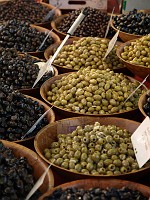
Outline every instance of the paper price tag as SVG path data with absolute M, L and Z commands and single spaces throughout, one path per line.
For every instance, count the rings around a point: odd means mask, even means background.
M 131 139 L 133 146 L 136 158 L 140 168 L 150 159 L 150 118 L 148 117 L 145 118 L 145 119 L 133 134 L 132 133 Z

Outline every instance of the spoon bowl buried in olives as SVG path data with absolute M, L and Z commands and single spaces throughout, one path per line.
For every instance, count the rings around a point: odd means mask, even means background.
M 147 75 L 150 74 L 150 66 L 149 45 L 148 41 L 150 37 L 150 33 L 149 35 L 141 37 L 141 38 L 128 41 L 122 44 L 118 47 L 116 52 L 117 54 L 117 55 L 124 64 L 133 74 L 142 78 L 142 79 L 146 78 Z M 150 81 L 150 75 L 147 79 L 147 81 Z
M 86 178 L 116 178 L 132 180 L 137 180 L 146 175 L 150 170 L 150 165 L 147 165 L 140 169 L 138 167 L 136 163 L 135 156 L 132 149 L 128 150 L 129 151 L 127 154 L 121 153 L 115 153 L 115 155 L 110 154 L 110 152 L 118 151 L 116 146 L 120 144 L 122 149 L 126 148 L 126 142 L 128 143 L 128 147 L 132 148 L 131 142 L 130 136 L 138 127 L 141 123 L 121 118 L 109 117 L 102 117 L 104 118 L 96 117 L 77 117 L 75 118 L 65 119 L 55 122 L 44 127 L 36 136 L 34 142 L 34 146 L 37 152 L 43 160 L 44 159 L 47 163 L 51 164 L 54 169 L 68 180 L 74 180 Z M 132 162 L 131 167 L 125 162 L 128 160 L 133 161 L 134 158 L 135 163 Z M 122 137 L 119 133 L 123 134 L 126 139 L 121 139 Z M 114 148 L 110 147 L 112 143 L 116 145 Z M 124 159 L 126 160 L 120 162 L 119 159 Z M 118 140 L 116 134 L 120 135 Z M 125 143 L 121 145 L 121 140 Z M 124 168 L 129 167 L 129 171 Z M 114 139 L 119 142 L 113 142 Z M 105 144 L 105 138 L 107 142 Z M 131 157 L 131 151 L 133 153 Z M 131 158 L 129 160 L 128 155 Z M 114 164 L 112 169 L 112 163 Z M 120 166 L 119 168 L 114 166 Z M 128 165 L 123 165 L 126 163 Z M 132 167 L 135 169 L 131 169 Z

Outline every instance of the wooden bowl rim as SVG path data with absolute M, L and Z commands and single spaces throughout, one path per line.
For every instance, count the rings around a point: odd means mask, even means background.
M 150 93 L 150 89 L 148 90 L 140 96 L 138 103 L 138 105 L 140 112 L 144 115 L 142 116 L 147 117 L 148 116 L 145 112 L 143 108 L 143 104 L 146 100 L 146 96 L 149 91 Z
M 79 112 L 67 111 L 66 109 L 62 108 L 59 107 L 48 101 L 45 97 L 45 95 L 43 95 L 43 89 L 45 85 L 46 84 L 53 81 L 55 78 L 55 82 L 56 80 L 60 80 L 63 76 L 66 76 L 72 73 L 77 73 L 75 72 L 69 72 L 67 73 L 61 74 L 55 77 L 53 77 L 49 79 L 42 84 L 40 88 L 40 94 L 43 100 L 47 102 L 50 105 L 55 107 L 53 108 L 57 108 L 57 109 L 62 111 L 65 112 L 72 114 L 77 114 L 81 116 L 85 115 L 86 116 L 91 116 L 95 117 L 93 116 L 99 117 L 99 116 L 103 117 L 110 116 L 120 116 L 118 115 L 123 114 L 131 112 L 138 109 L 138 107 L 134 109 L 130 110 L 132 111 L 127 111 L 119 113 L 107 114 L 102 114 L 104 115 L 98 114 L 88 114 L 84 113 L 84 114 Z M 127 76 L 126 76 L 128 79 L 132 81 L 132 82 L 137 81 L 137 80 L 131 77 Z M 143 85 L 147 90 L 147 88 L 143 83 Z M 49 86 L 51 85 L 50 83 Z
M 59 185 L 53 188 L 44 194 L 39 198 L 39 200 L 43 200 L 44 198 L 49 196 L 56 190 L 60 188 L 63 190 L 67 189 L 68 188 L 82 188 L 82 187 L 84 184 L 86 188 L 91 188 L 91 186 L 87 184 L 90 183 L 91 183 L 95 185 L 95 186 L 92 186 L 96 188 L 96 187 L 100 188 L 99 185 L 100 184 L 102 184 L 101 189 L 107 189 L 103 186 L 106 184 L 108 184 L 109 189 L 111 184 L 112 186 L 110 187 L 116 187 L 117 184 L 117 187 L 117 188 L 122 188 L 124 184 L 124 187 L 127 187 L 133 190 L 136 190 L 140 188 L 140 190 L 137 191 L 140 191 L 142 194 L 141 190 L 141 188 L 145 190 L 149 193 L 150 187 L 147 186 L 136 182 L 130 181 L 125 180 L 117 179 L 110 178 L 109 180 L 107 179 L 93 179 L 87 178 L 89 179 L 84 179 L 73 181 Z M 119 187 L 118 186 L 119 184 L 121 186 Z M 96 186 L 97 184 L 99 186 Z
M 119 31 L 119 35 L 121 33 L 128 36 L 134 36 L 138 38 L 142 37 L 142 35 L 138 35 L 127 33 L 128 32 Z M 115 28 L 113 22 L 114 24 L 114 20 L 110 20 L 112 21 L 110 23 L 112 28 L 117 32 L 118 30 L 119 29 Z
M 123 48 L 126 46 L 130 46 L 131 42 L 136 42 L 134 41 L 138 40 L 138 38 L 136 39 L 134 39 L 121 44 L 117 47 L 116 53 L 119 59 L 123 61 L 125 63 L 129 64 L 133 66 L 142 68 L 146 69 L 150 69 L 148 67 L 141 65 L 130 63 L 131 62 L 124 60 L 121 56 L 122 51 L 123 53 Z
M 51 107 L 45 103 L 45 102 L 38 99 L 34 97 L 27 95 L 22 94 L 26 97 L 29 98 L 30 98 L 35 101 L 36 101 L 40 102 L 38 103 L 44 106 L 45 110 L 47 110 Z M 51 116 L 50 120 L 49 118 L 49 123 L 51 123 L 55 121 L 55 114 L 53 110 L 51 108 L 49 112 Z M 21 140 L 16 140 L 12 142 L 16 143 L 19 143 L 28 141 L 36 137 L 34 136 Z
M 108 177 L 113 178 L 120 177 L 120 178 L 125 176 L 128 175 L 136 174 L 140 172 L 147 170 L 145 169 L 150 169 L 150 165 L 146 167 L 142 168 L 140 168 L 140 169 L 133 172 L 129 172 L 124 174 L 116 175 L 101 175 L 85 174 L 81 173 L 73 172 L 68 169 L 66 169 L 54 164 L 44 157 L 44 156 L 41 152 L 38 146 L 38 138 L 39 136 L 44 134 L 44 131 L 48 129 L 50 127 L 56 125 L 57 127 L 57 124 L 62 123 L 65 121 L 69 120 L 85 118 L 85 119 L 89 118 L 89 119 L 91 118 L 92 120 L 92 117 L 80 116 L 82 117 L 76 117 L 70 118 L 59 120 L 47 125 L 41 130 L 39 131 L 34 140 L 34 147 L 38 155 L 46 162 L 50 164 L 56 168 L 57 170 L 57 168 L 66 172 L 68 172 L 72 174 L 75 174 L 84 176 L 95 177 L 99 177 L 103 178 Z M 123 122 L 127 121 L 128 123 L 132 123 L 131 122 L 135 124 L 140 125 L 140 124 L 141 123 L 136 121 L 123 118 L 113 117 L 103 117 L 103 119 L 106 118 L 109 122 L 109 120 L 114 119 L 116 121 L 120 121 L 122 120 Z M 99 118 L 99 123 L 102 118 L 100 116 Z

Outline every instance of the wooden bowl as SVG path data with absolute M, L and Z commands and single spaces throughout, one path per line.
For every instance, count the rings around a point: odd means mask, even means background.
M 132 34 L 131 34 L 121 31 L 119 31 L 119 35 L 120 39 L 124 42 L 126 42 L 130 40 L 136 39 L 141 37 L 143 36 Z M 115 28 L 113 23 L 113 19 L 111 22 L 111 26 L 117 33 L 118 29 Z
M 25 138 L 27 139 L 13 141 L 13 142 L 18 143 L 23 145 L 28 146 L 28 142 L 33 143 L 33 141 L 35 137 L 36 136 L 31 136 L 33 137 Z M 55 114 L 53 110 L 52 109 L 47 113 L 46 117 L 49 123 L 51 123 L 55 121 Z M 25 97 L 30 98 L 33 100 L 38 102 L 40 104 L 38 105 L 43 105 L 44 106 L 44 110 L 47 111 L 50 107 L 44 102 L 31 96 L 25 95 Z
M 39 51 L 35 52 L 26 52 L 33 56 L 40 58 L 42 58 L 43 60 L 44 56 L 44 52 L 42 51 Z M 48 29 L 38 26 L 37 26 L 33 24 L 29 25 L 33 28 L 35 28 L 37 31 L 42 32 L 44 33 L 50 31 Z M 60 37 L 59 39 L 58 35 L 56 35 L 53 31 L 52 33 L 51 31 L 50 36 L 53 38 L 54 42 L 53 44 L 60 41 Z
M 51 29 L 51 22 L 49 21 L 45 22 L 39 23 L 35 23 L 35 25 L 43 27 L 49 29 Z M 56 7 L 52 5 L 47 3 L 41 2 L 39 3 L 44 7 L 46 7 L 50 10 L 54 9 Z M 60 16 L 61 16 L 61 10 L 57 8 L 54 10 L 55 16 L 54 14 L 54 19 L 55 19 Z
M 150 92 L 150 90 L 148 91 L 147 91 L 142 95 L 141 95 L 140 99 L 139 97 L 138 106 L 140 111 L 144 117 L 147 117 L 147 115 L 144 110 L 143 107 L 146 103 L 147 97 L 148 96 L 146 96 L 148 92 Z
M 133 74 L 138 76 L 142 78 L 142 79 L 147 78 L 145 77 L 149 74 L 150 75 L 150 68 L 149 68 L 145 66 L 133 64 L 128 61 L 124 61 L 126 60 L 122 59 L 121 54 L 124 50 L 125 45 L 126 46 L 130 46 L 131 42 L 137 41 L 136 40 L 135 38 L 134 40 L 128 41 L 124 43 L 122 43 L 119 47 L 118 45 L 117 52 L 116 50 L 117 55 L 124 64 Z M 150 81 L 150 76 L 147 79 L 147 81 Z
M 50 89 L 51 84 L 53 84 L 56 80 L 60 80 L 63 76 L 66 76 L 70 74 L 70 73 L 64 73 L 66 74 L 62 74 L 55 77 L 53 77 L 49 79 L 43 83 L 40 89 L 40 94 L 44 101 L 46 101 L 49 105 L 54 106 L 54 110 L 61 115 L 66 117 L 70 117 L 85 116 L 95 116 L 99 117 L 102 116 L 100 117 L 109 116 L 114 116 L 119 117 L 130 118 L 132 116 L 137 115 L 138 108 L 136 109 L 130 110 L 132 111 L 127 111 L 120 113 L 107 114 L 103 115 L 97 114 L 84 114 L 79 112 L 67 111 L 66 109 L 62 108 L 59 107 L 54 105 L 50 102 L 47 99 L 46 93 L 47 95 L 47 93 Z M 128 77 L 133 83 L 135 80 L 134 78 Z M 71 73 L 75 73 L 76 72 L 71 72 Z
M 64 120 L 57 121 L 46 126 L 37 134 L 34 141 L 34 145 L 35 149 L 39 156 L 47 162 L 47 163 L 52 164 L 52 169 L 56 170 L 58 173 L 65 177 L 69 180 L 74 180 L 86 178 L 95 178 L 93 177 L 102 178 L 116 178 L 134 180 L 132 179 L 137 179 L 145 175 L 149 172 L 150 172 L 150 166 L 146 168 L 140 169 L 135 172 L 126 173 L 126 174 L 107 176 L 109 175 L 87 175 L 80 173 L 74 173 L 67 169 L 65 169 L 52 163 L 44 157 L 43 153 L 44 149 L 49 148 L 51 143 L 55 141 L 57 141 L 57 135 L 60 134 L 68 134 L 76 129 L 77 126 L 82 126 L 94 124 L 96 122 L 100 122 L 101 125 L 115 125 L 123 129 L 127 129 L 130 133 L 132 133 L 137 129 L 140 124 L 139 122 L 136 122 L 132 120 L 122 119 L 124 118 L 106 117 L 101 117 L 103 118 L 97 117 L 75 117 L 77 118 L 62 119 Z
M 6 147 L 11 149 L 15 156 L 15 157 L 19 158 L 22 157 L 26 157 L 29 164 L 32 166 L 33 170 L 33 176 L 35 179 L 35 181 L 39 179 L 40 177 L 44 172 L 47 169 L 48 165 L 33 151 L 21 145 L 17 144 L 16 143 L 3 140 L 1 140 L 5 147 Z M 39 188 L 42 194 L 46 192 L 54 187 L 54 177 L 52 172 L 50 168 L 47 174 L 41 187 Z
M 50 196 L 56 190 L 60 188 L 63 190 L 70 188 L 74 188 L 83 189 L 87 190 L 93 188 L 99 188 L 103 189 L 112 188 L 116 188 L 120 189 L 124 187 L 126 187 L 132 190 L 137 190 L 143 194 L 143 196 L 149 198 L 150 194 L 150 187 L 137 183 L 129 181 L 124 180 L 108 179 L 110 180 L 100 179 L 82 179 L 84 180 L 79 180 L 70 182 L 60 185 L 56 187 L 44 194 L 38 199 L 40 200 L 44 200 L 45 198 Z
M 62 41 L 58 42 L 53 44 L 44 51 L 44 56 L 47 61 L 50 57 L 51 56 L 54 54 L 56 50 L 60 45 Z M 52 65 L 56 66 L 60 74 L 62 73 L 66 73 L 71 72 L 78 71 L 78 70 L 67 68 L 67 67 L 54 64 Z M 82 38 L 73 37 L 75 38 L 72 38 L 68 39 L 66 43 L 65 42 L 65 46 L 68 45 L 72 45 L 74 41 L 77 41 L 81 39 Z M 123 66 L 124 67 L 117 68 L 112 71 L 118 72 L 119 71 L 120 73 L 122 69 L 123 71 L 125 67 Z M 117 41 L 118 42 L 115 44 L 119 45 L 123 43 Z M 104 38 L 109 41 L 111 40 Z

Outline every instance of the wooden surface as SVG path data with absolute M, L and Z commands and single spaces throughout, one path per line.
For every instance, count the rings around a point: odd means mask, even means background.
M 63 184 L 49 191 L 45 194 L 40 197 L 39 200 L 44 200 L 44 198 L 50 196 L 56 189 L 61 188 L 64 190 L 68 188 L 72 188 L 73 187 L 81 189 L 81 188 L 86 190 L 92 188 L 99 188 L 103 189 L 112 188 L 121 188 L 125 187 L 129 188 L 133 190 L 137 190 L 141 192 L 145 197 L 149 198 L 150 196 L 150 188 L 146 186 L 133 182 L 129 181 L 121 180 L 109 179 L 111 180 L 97 179 L 86 179 L 88 180 L 83 180 L 71 181 L 73 182 Z

